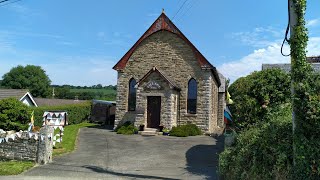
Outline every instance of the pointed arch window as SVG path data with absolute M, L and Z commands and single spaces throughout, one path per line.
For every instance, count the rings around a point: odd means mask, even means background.
M 188 83 L 188 89 L 187 106 L 187 113 L 192 114 L 196 114 L 197 104 L 197 83 L 195 79 L 193 78 L 191 78 Z
M 136 91 L 135 84 L 136 86 L 136 81 L 133 77 L 131 80 L 130 78 L 129 84 L 129 88 L 128 103 L 128 111 L 135 111 L 136 105 Z

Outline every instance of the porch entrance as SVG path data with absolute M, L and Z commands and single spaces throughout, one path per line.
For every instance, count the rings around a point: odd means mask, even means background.
M 161 97 L 159 96 L 148 96 L 147 99 L 147 127 L 150 128 L 159 128 L 160 122 L 161 103 Z

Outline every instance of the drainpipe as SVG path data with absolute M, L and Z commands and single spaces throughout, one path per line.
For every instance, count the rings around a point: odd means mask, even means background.
M 177 99 L 178 103 L 177 104 L 178 108 L 177 106 L 178 110 L 177 108 L 178 114 L 177 116 L 179 117 L 177 117 L 178 119 L 178 126 L 180 126 L 180 116 L 181 118 L 180 113 L 180 96 L 181 94 L 179 90 L 178 93 L 178 101 Z

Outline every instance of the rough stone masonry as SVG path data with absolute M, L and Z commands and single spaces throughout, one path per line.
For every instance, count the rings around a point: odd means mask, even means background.
M 22 131 L 15 133 L 10 134 L 10 132 L 2 133 L 5 131 L 0 132 L 0 159 L 14 160 L 25 161 L 33 161 L 39 164 L 45 164 L 52 161 L 53 139 L 52 141 L 53 133 L 53 127 L 45 126 L 41 128 L 39 133 L 33 133 L 25 131 Z

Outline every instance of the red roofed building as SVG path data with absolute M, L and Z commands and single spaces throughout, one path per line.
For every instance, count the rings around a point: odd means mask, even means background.
M 197 49 L 170 20 L 163 12 L 150 27 L 131 48 L 119 61 L 113 68 L 118 71 L 116 110 L 115 126 L 131 120 L 136 126 L 143 125 L 149 128 L 157 128 L 161 126 L 168 128 L 188 123 L 194 123 L 205 132 L 210 133 L 215 133 L 223 127 L 223 114 L 217 112 L 218 108 L 223 108 L 224 98 L 218 98 L 219 91 L 219 87 L 224 80 L 220 80 L 219 75 L 216 69 Z M 219 111 L 223 113 L 223 109 Z

